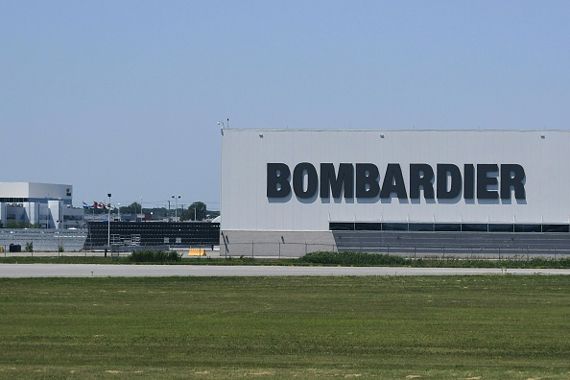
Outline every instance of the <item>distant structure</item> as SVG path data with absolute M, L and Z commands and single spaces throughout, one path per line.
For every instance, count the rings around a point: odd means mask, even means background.
M 241 256 L 265 255 L 275 251 L 278 255 L 299 256 L 315 251 L 401 252 L 445 255 L 445 250 L 455 252 L 509 252 L 514 255 L 570 252 L 570 177 L 566 171 L 570 156 L 570 131 L 562 130 L 353 130 L 226 129 L 222 137 L 221 194 L 221 255 Z
M 74 208 L 72 204 L 72 185 L 23 182 L 0 182 L 0 226 L 5 227 L 21 227 L 25 226 L 52 229 L 58 229 L 84 226 L 84 210 L 80 208 Z

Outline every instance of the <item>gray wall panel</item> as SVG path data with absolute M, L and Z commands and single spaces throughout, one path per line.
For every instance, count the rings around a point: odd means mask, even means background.
M 570 132 L 560 131 L 379 131 L 253 130 L 224 129 L 222 140 L 222 230 L 307 231 L 327 231 L 329 221 L 348 221 L 371 222 L 377 221 L 446 223 L 570 223 L 570 180 L 567 167 L 570 156 Z M 266 195 L 266 166 L 267 162 L 282 162 L 288 164 L 292 172 L 295 165 L 301 162 L 310 162 L 318 168 L 321 162 L 333 162 L 336 168 L 342 162 L 354 163 L 369 162 L 377 165 L 382 177 L 388 163 L 400 163 L 409 193 L 409 163 L 428 163 L 435 169 L 436 163 L 454 163 L 463 170 L 463 164 L 490 164 L 513 163 L 522 165 L 526 172 L 526 202 L 509 202 L 476 200 L 472 203 L 462 198 L 456 201 L 427 203 L 423 197 L 417 202 L 390 200 L 371 200 L 320 199 L 302 200 L 293 195 L 286 201 L 270 202 Z

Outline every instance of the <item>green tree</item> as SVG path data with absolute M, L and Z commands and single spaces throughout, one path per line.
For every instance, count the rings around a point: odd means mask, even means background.
M 207 205 L 201 201 L 197 201 L 192 203 L 188 208 L 188 209 L 183 211 L 181 218 L 181 220 L 202 220 L 206 218 L 207 210 Z
M 8 220 L 5 225 L 6 228 L 16 229 L 25 228 L 30 228 L 31 226 L 32 225 L 28 222 L 22 221 Z
M 121 213 L 130 214 L 139 214 L 141 211 L 141 205 L 137 202 L 133 202 L 128 206 L 124 206 L 120 207 L 120 211 Z

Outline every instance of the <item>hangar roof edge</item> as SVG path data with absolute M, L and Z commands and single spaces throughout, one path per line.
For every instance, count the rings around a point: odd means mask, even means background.
M 281 128 L 224 128 L 223 131 L 248 132 L 450 132 L 454 133 L 461 132 L 487 132 L 532 133 L 547 132 L 570 133 L 570 130 L 562 129 L 311 129 L 291 128 L 287 129 Z
M 47 185 L 52 186 L 71 187 L 74 185 L 68 184 L 58 183 L 38 182 L 17 181 L 0 181 L 0 185 L 21 185 L 34 186 L 41 185 L 39 186 Z

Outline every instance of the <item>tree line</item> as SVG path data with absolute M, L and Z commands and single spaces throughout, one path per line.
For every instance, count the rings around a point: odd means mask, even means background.
M 212 219 L 220 215 L 219 211 L 209 210 L 204 202 L 198 201 L 192 203 L 189 207 L 185 208 L 180 207 L 176 208 L 168 209 L 164 207 L 142 208 L 142 213 L 146 215 L 151 214 L 153 218 L 162 218 L 173 217 L 176 213 L 181 221 L 195 220 L 199 221 L 207 219 Z M 127 206 L 121 206 L 119 209 L 121 214 L 141 214 L 141 204 L 137 202 L 134 202 Z M 108 212 L 104 210 L 99 210 L 95 209 L 95 214 Z

